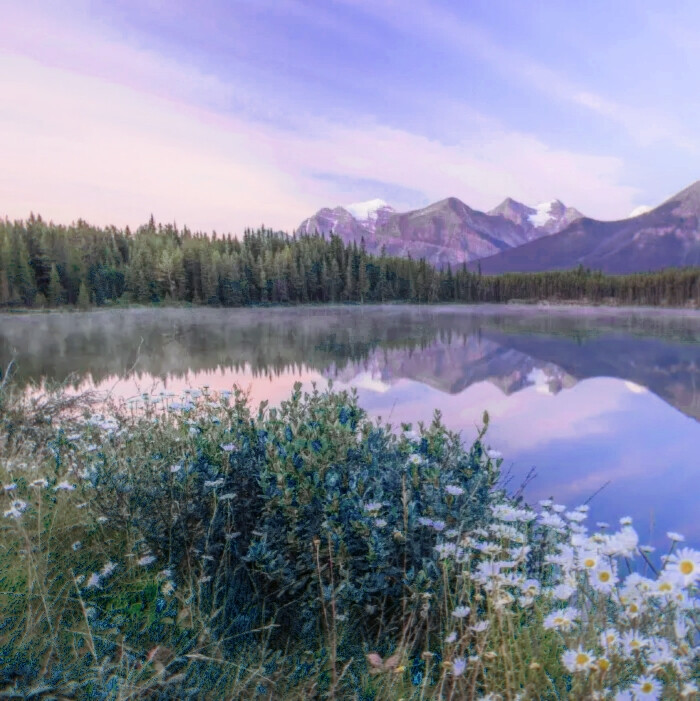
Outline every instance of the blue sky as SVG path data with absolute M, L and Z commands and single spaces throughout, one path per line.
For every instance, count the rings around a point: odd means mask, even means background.
M 630 0 L 573 2 L 496 0 L 202 0 L 196 3 L 177 0 L 64 0 L 52 2 L 0 0 L 4 29 L 0 38 L 0 147 L 6 166 L 0 176 L 0 215 L 20 218 L 32 211 L 66 222 L 82 217 L 99 224 L 140 224 L 153 212 L 157 219 L 233 233 L 262 223 L 289 231 L 319 207 L 381 197 L 402 210 L 453 195 L 478 209 L 490 209 L 508 195 L 530 204 L 556 198 L 602 220 L 623 217 L 638 205 L 655 205 L 700 177 L 700 2 Z

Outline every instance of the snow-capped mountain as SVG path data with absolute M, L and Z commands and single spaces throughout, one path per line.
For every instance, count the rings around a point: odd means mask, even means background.
M 376 198 L 368 201 L 347 205 L 343 208 L 350 213 L 357 222 L 372 232 L 376 230 L 377 225 L 383 225 L 388 218 L 397 211 L 383 200 Z
M 576 218 L 582 216 L 576 209 L 566 207 L 557 200 L 532 208 L 517 202 L 509 198 L 489 213 L 474 210 L 456 198 L 451 197 L 420 209 L 399 213 L 381 198 L 333 208 L 323 208 L 313 216 L 303 221 L 295 232 L 302 234 L 338 235 L 345 243 L 364 241 L 368 253 L 379 253 L 383 247 L 387 254 L 422 258 L 439 267 L 464 263 L 494 254 L 559 231 Z
M 497 207 L 487 212 L 493 216 L 501 216 L 521 226 L 526 232 L 526 240 L 529 241 L 559 232 L 575 220 L 583 216 L 576 208 L 566 206 L 560 201 L 555 199 L 531 207 L 518 202 L 509 197 Z
M 550 236 L 531 241 L 519 247 L 505 250 L 479 261 L 479 268 L 485 273 L 524 272 L 571 269 L 579 265 L 609 273 L 628 273 L 700 265 L 700 181 L 699 180 L 648 212 L 638 208 L 627 218 L 615 221 L 603 221 L 582 217 Z

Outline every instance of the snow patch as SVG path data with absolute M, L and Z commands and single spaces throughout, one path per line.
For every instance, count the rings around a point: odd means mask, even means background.
M 551 210 L 556 201 L 556 199 L 548 202 L 542 203 L 535 206 L 536 212 L 528 217 L 529 221 L 535 226 L 544 226 L 552 217 Z
M 645 205 L 641 205 L 636 207 L 628 214 L 628 218 L 633 218 L 639 216 L 648 212 L 654 209 L 650 206 Z
M 367 201 L 344 206 L 344 209 L 348 211 L 357 221 L 366 221 L 376 219 L 378 209 L 387 208 L 390 206 L 383 200 L 378 198 Z
M 533 368 L 527 376 L 526 378 L 530 385 L 534 387 L 535 391 L 539 393 L 549 395 L 553 394 L 549 384 L 551 378 L 547 374 L 542 368 Z

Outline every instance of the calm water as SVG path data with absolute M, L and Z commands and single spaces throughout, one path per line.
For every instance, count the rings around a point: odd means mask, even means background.
M 76 314 L 0 315 L 0 362 L 4 368 L 14 356 L 21 382 L 67 381 L 75 388 L 98 387 L 124 397 L 165 387 L 173 391 L 206 385 L 215 389 L 228 389 L 235 383 L 250 388 L 253 399 L 277 402 L 288 396 L 295 381 L 325 383 L 331 377 L 338 388 L 357 387 L 362 407 L 390 423 L 430 421 L 436 408 L 441 410 L 445 424 L 471 440 L 485 408 L 492 418 L 488 442 L 503 454 L 512 492 L 533 467 L 537 474 L 524 490 L 528 502 L 550 496 L 572 506 L 591 499 L 592 521 L 616 522 L 621 515 L 632 515 L 644 541 L 663 546 L 667 529 L 681 531 L 694 544 L 700 543 L 700 314 L 498 308 L 419 307 L 323 308 L 285 310 L 132 310 Z

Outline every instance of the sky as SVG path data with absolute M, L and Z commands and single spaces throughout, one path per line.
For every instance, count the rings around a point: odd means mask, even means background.
M 0 0 L 0 217 L 26 218 L 31 212 L 65 225 L 80 218 L 97 225 L 138 226 L 150 217 L 201 231 L 241 234 L 245 228 L 263 225 L 290 232 L 319 208 L 381 198 L 403 212 L 454 195 L 475 209 L 488 211 L 509 196 L 530 205 L 557 198 L 596 219 L 621 219 L 640 206 L 654 206 L 700 178 L 700 4 L 695 0 L 591 0 L 581 3 L 541 0 L 211 0 Z

